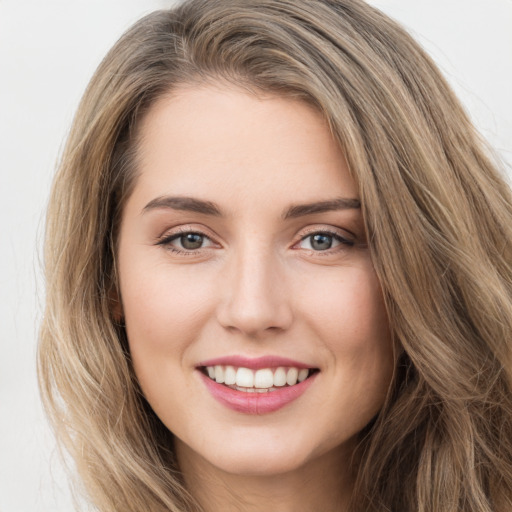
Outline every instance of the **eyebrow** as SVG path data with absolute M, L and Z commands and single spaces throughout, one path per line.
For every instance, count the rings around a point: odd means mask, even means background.
M 221 209 L 215 203 L 190 197 L 170 196 L 160 196 L 150 201 L 143 209 L 142 213 L 157 209 L 170 209 L 200 213 L 206 215 L 219 217 L 223 216 Z M 359 199 L 351 198 L 336 198 L 336 199 L 293 205 L 286 209 L 282 216 L 283 220 L 332 211 L 351 209 L 359 209 L 361 204 Z
M 336 198 L 336 199 L 297 205 L 293 205 L 287 209 L 283 216 L 284 219 L 296 218 L 308 215 L 348 209 L 360 209 L 361 204 L 359 199 L 351 198 Z
M 189 197 L 160 196 L 150 201 L 143 209 L 143 213 L 156 209 L 171 209 L 194 212 L 214 216 L 222 216 L 220 209 L 212 202 Z

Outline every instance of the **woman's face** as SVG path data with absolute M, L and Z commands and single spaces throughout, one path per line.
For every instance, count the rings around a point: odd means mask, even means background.
M 392 375 L 393 359 L 387 319 L 380 288 L 368 250 L 356 186 L 344 158 L 321 116 L 305 103 L 274 96 L 258 97 L 232 87 L 212 86 L 181 88 L 155 104 L 142 123 L 138 161 L 139 177 L 123 212 L 118 254 L 122 309 L 135 371 L 146 398 L 163 423 L 175 434 L 179 457 L 199 460 L 223 471 L 250 474 L 275 474 L 295 470 L 326 457 L 344 458 L 351 452 L 357 434 L 381 408 Z

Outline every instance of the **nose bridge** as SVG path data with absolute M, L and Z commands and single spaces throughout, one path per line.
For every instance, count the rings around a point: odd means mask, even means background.
M 237 330 L 249 335 L 255 335 L 270 330 L 282 330 L 288 328 L 292 317 L 289 299 L 284 286 L 285 278 L 282 263 L 271 246 L 255 239 L 251 239 L 242 243 L 238 249 L 230 256 L 226 271 L 226 275 L 224 300 L 220 306 L 219 320 L 225 327 Z

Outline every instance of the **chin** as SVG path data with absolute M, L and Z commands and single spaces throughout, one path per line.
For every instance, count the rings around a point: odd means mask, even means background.
M 224 457 L 218 457 L 208 462 L 224 472 L 241 476 L 248 476 L 269 477 L 288 473 L 299 470 L 308 461 L 305 459 L 301 459 L 299 454 L 291 452 L 285 457 L 280 453 L 271 453 L 271 450 L 265 449 L 261 450 L 248 450 L 241 453 L 232 452 Z
M 284 436 L 280 433 L 272 432 L 271 429 L 264 432 L 249 432 L 244 431 L 237 434 L 231 432 L 222 439 L 213 439 L 208 446 L 204 446 L 199 452 L 208 463 L 226 473 L 249 476 L 269 476 L 283 474 L 299 470 L 310 462 L 325 452 L 312 444 L 309 446 L 303 441 L 309 437 L 305 433 L 292 436 Z M 323 447 L 327 450 L 332 447 Z

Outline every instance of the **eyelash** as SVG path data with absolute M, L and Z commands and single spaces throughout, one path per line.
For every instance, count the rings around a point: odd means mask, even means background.
M 339 242 L 339 245 L 324 250 L 304 249 L 316 255 L 325 256 L 330 255 L 337 252 L 354 246 L 355 242 L 354 241 L 342 236 L 337 232 L 326 229 L 315 229 L 308 232 L 303 236 L 302 236 L 298 242 L 294 244 L 294 247 L 308 239 L 312 239 L 316 235 L 322 235 L 331 237 L 337 242 Z
M 211 246 L 201 247 L 191 250 L 183 248 L 178 248 L 172 245 L 172 242 L 186 235 L 196 235 L 202 237 L 203 241 L 206 239 L 213 243 L 211 237 L 199 230 L 180 228 L 178 231 L 163 237 L 157 241 L 156 245 L 161 245 L 171 252 L 185 256 L 197 255 L 199 251 L 209 249 Z M 332 237 L 338 244 L 334 248 L 330 247 L 325 250 L 304 249 L 316 255 L 329 255 L 350 247 L 355 245 L 354 241 L 342 236 L 337 232 L 326 229 L 316 229 L 310 231 L 300 238 L 293 246 L 293 248 L 310 238 L 316 235 L 322 235 Z
M 173 246 L 172 242 L 186 235 L 197 235 L 203 238 L 211 241 L 211 237 L 207 235 L 199 230 L 190 229 L 184 228 L 180 228 L 177 232 L 167 235 L 166 235 L 157 241 L 156 245 L 160 245 L 165 247 L 165 249 L 170 251 L 174 253 L 186 256 L 191 255 L 197 255 L 199 250 L 203 250 L 209 247 L 201 247 L 194 250 L 180 249 Z

